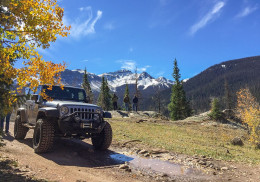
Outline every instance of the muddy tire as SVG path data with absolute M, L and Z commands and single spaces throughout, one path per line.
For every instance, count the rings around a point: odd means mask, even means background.
M 111 126 L 107 121 L 102 131 L 97 135 L 92 137 L 91 140 L 92 138 L 92 143 L 95 149 L 102 150 L 106 150 L 111 145 L 112 139 L 112 130 Z
M 21 116 L 19 115 L 17 115 L 15 120 L 14 127 L 14 138 L 18 140 L 21 140 L 25 138 L 27 133 L 29 129 L 26 127 L 22 125 Z
M 33 146 L 35 153 L 43 153 L 47 152 L 51 150 L 53 146 L 54 136 L 54 127 L 53 123 L 48 121 L 45 119 L 38 119 L 36 123 L 36 125 L 34 129 L 33 140 Z

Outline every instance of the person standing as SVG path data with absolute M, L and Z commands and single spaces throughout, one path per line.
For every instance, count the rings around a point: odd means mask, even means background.
M 112 99 L 113 105 L 114 110 L 117 110 L 117 104 L 118 98 L 114 92 Z
M 3 131 L 4 129 L 4 120 L 6 120 L 5 129 L 5 133 L 8 134 L 9 132 L 9 125 L 11 114 L 12 113 L 8 113 L 7 115 L 3 117 L 3 115 L 0 119 L 0 130 Z
M 136 95 L 135 95 L 133 99 L 133 110 L 137 112 L 138 103 L 138 99 Z
M 123 102 L 124 101 L 126 111 L 129 111 L 129 103 L 130 99 L 129 99 L 128 95 L 125 95 Z

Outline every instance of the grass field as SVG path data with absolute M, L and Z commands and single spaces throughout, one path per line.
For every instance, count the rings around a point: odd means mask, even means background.
M 201 125 L 201 123 L 195 122 L 184 123 L 180 124 L 172 122 L 173 123 L 157 123 L 147 122 L 137 123 L 130 119 L 111 119 L 110 122 L 113 129 L 113 140 L 119 143 L 123 143 L 130 140 L 140 140 L 142 145 L 149 148 L 161 148 L 169 151 L 183 154 L 194 155 L 194 154 L 203 155 L 217 159 L 229 161 L 235 161 L 258 164 L 260 163 L 260 150 L 256 150 L 253 145 L 246 140 L 247 136 L 247 132 L 242 129 L 235 129 L 222 124 L 212 125 Z M 245 138 L 244 142 L 244 146 L 233 146 L 230 142 L 230 140 L 237 136 Z

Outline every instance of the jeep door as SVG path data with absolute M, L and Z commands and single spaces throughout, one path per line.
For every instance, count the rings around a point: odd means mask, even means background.
M 35 93 L 30 90 L 28 92 L 29 96 L 30 94 L 30 99 L 27 100 L 25 106 L 26 104 L 26 110 L 28 121 L 31 124 L 35 125 L 36 123 L 39 107 L 39 106 L 38 102 L 34 102 L 36 101 L 32 99 L 32 95 L 35 94 L 39 93 L 41 91 L 38 91 Z

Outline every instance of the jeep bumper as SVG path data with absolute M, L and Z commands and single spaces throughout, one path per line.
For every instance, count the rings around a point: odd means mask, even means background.
M 69 115 L 63 117 L 58 120 L 58 124 L 60 129 L 62 133 L 67 134 L 73 134 L 92 133 L 100 133 L 103 129 L 105 125 L 105 123 L 103 119 L 103 117 L 100 113 L 92 112 L 77 111 Z M 85 118 L 81 116 L 85 115 L 92 116 L 91 119 L 85 119 Z

